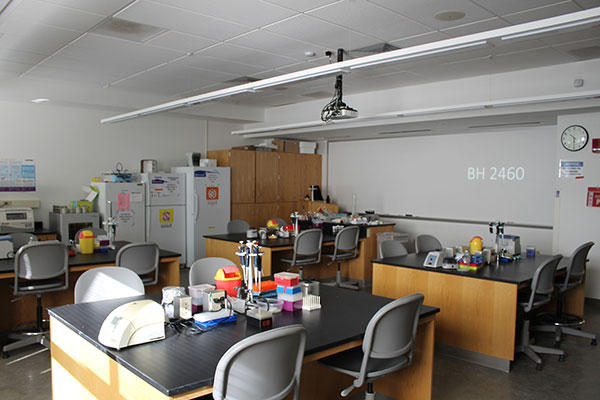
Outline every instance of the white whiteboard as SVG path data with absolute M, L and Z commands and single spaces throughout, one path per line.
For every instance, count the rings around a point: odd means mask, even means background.
M 329 143 L 328 190 L 333 202 L 339 203 L 342 209 L 351 210 L 353 193 L 357 199 L 357 211 L 373 210 L 381 214 L 410 215 L 425 217 L 494 221 L 499 220 L 518 223 L 552 225 L 553 219 L 556 168 L 555 161 L 555 127 L 549 126 L 499 132 L 457 134 Z M 480 172 L 479 179 L 469 179 L 469 169 Z M 485 174 L 485 180 L 481 175 L 482 169 Z

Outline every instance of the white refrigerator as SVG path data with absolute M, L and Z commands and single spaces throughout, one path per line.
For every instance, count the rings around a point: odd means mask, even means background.
M 227 224 L 230 218 L 230 167 L 173 167 L 170 172 L 185 174 L 186 188 L 186 255 L 187 265 L 191 266 L 194 261 L 205 257 L 205 243 L 204 234 L 222 234 L 227 233 Z
M 185 207 L 186 197 L 185 174 L 159 172 L 140 174 L 141 181 L 145 183 L 146 197 L 145 222 L 146 230 L 146 241 L 157 243 L 160 248 L 176 252 L 181 254 L 180 263 L 186 265 L 185 240 Z
M 100 214 L 102 222 L 110 216 L 110 209 L 108 205 L 108 201 L 112 201 L 112 214 L 117 223 L 115 240 L 133 242 L 145 242 L 145 191 L 143 183 L 92 182 L 90 185 L 98 190 L 97 203 L 97 210 Z M 102 224 L 101 228 L 106 229 Z

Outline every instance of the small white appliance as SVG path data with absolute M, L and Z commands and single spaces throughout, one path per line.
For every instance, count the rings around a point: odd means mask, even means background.
M 105 346 L 119 350 L 126 347 L 149 342 L 161 340 L 165 338 L 165 327 L 166 317 L 162 306 L 156 302 L 151 300 L 140 300 L 124 304 L 116 308 L 108 315 L 103 323 L 99 332 L 98 341 Z
M 34 231 L 34 221 L 33 210 L 30 208 L 0 208 L 0 233 L 7 233 L 21 231 Z
M 444 252 L 440 251 L 432 251 L 427 254 L 424 264 L 423 265 L 423 266 L 433 268 L 437 268 L 443 266 Z
M 211 234 L 222 234 L 227 233 L 227 224 L 230 219 L 230 167 L 222 167 L 206 168 L 200 167 L 176 167 L 171 169 L 171 172 L 185 174 L 186 188 L 186 257 L 187 265 L 191 265 L 196 260 L 205 257 L 205 242 L 204 235 Z
M 13 245 L 12 238 L 9 234 L 5 236 L 0 236 L 0 259 L 5 259 L 12 258 L 14 250 Z
M 100 228 L 100 214 L 96 212 L 88 213 L 72 214 L 49 212 L 49 222 L 50 230 L 57 232 L 58 238 L 63 243 L 68 244 L 70 240 L 75 240 L 75 235 L 81 228 Z
M 186 221 L 185 211 L 186 197 L 185 174 L 160 172 L 158 173 L 148 173 L 140 174 L 141 181 L 145 183 L 146 197 L 145 217 L 146 235 L 146 241 L 156 242 L 160 248 L 176 252 L 181 254 L 180 263 L 186 265 L 185 225 Z
M 95 208 L 100 214 L 102 221 L 106 221 L 110 215 L 110 208 L 108 202 L 112 201 L 112 214 L 116 222 L 116 235 L 114 240 L 133 242 L 141 242 L 145 241 L 146 234 L 145 229 L 145 192 L 144 183 L 138 182 L 93 182 L 89 185 L 99 191 L 95 201 Z

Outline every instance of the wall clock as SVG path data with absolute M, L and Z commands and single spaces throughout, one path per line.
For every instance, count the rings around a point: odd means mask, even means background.
M 589 135 L 586 129 L 579 125 L 572 125 L 563 130 L 561 137 L 561 143 L 566 150 L 573 151 L 579 151 L 585 147 L 589 139 Z

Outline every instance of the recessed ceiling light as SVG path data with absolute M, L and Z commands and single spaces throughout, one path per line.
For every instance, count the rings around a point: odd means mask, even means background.
M 37 98 L 30 101 L 37 104 L 43 103 L 51 101 L 50 100 L 46 98 Z
M 435 19 L 442 21 L 455 21 L 461 19 L 467 15 L 463 12 L 459 11 L 444 11 L 435 15 Z

